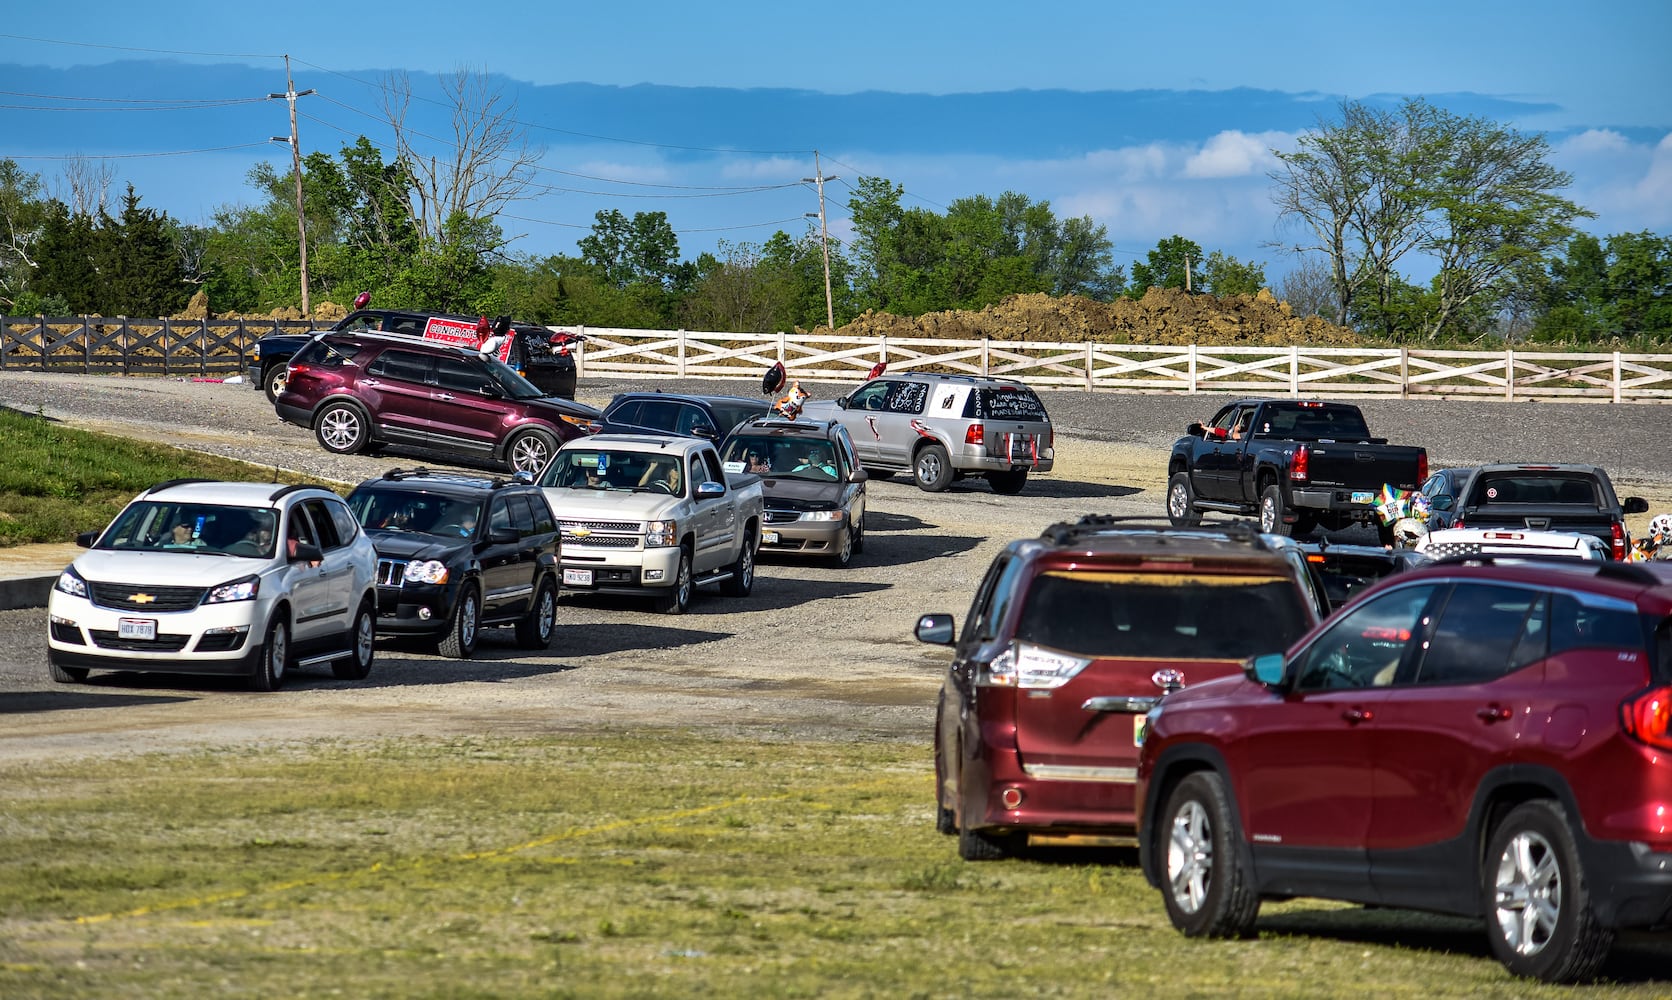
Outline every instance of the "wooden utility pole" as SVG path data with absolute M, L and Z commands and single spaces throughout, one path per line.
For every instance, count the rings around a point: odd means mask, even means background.
M 824 283 L 827 306 L 827 327 L 834 331 L 833 301 L 830 271 L 830 263 L 828 243 L 828 226 L 825 208 L 824 185 L 826 181 L 839 180 L 838 176 L 824 176 L 820 165 L 819 152 L 815 149 L 815 177 L 802 179 L 804 183 L 816 183 L 819 197 L 819 211 L 815 214 L 820 221 L 821 242 L 823 253 L 823 265 Z M 803 213 L 810 217 L 816 213 Z
M 296 102 L 297 98 L 315 93 L 312 88 L 301 92 L 295 90 L 291 72 L 289 57 L 287 53 L 284 57 L 286 67 L 287 91 L 283 93 L 269 93 L 268 99 L 285 98 L 289 104 L 290 137 L 273 137 L 272 141 L 288 142 L 293 152 L 293 172 L 295 179 L 295 193 L 298 222 L 300 265 L 301 305 L 305 318 L 311 319 L 311 314 L 302 169 L 300 153 Z

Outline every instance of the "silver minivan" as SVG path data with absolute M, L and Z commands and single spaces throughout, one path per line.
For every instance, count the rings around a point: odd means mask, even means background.
M 805 413 L 817 419 L 835 419 L 849 431 L 861 465 L 874 477 L 911 469 L 918 486 L 925 491 L 944 491 L 954 480 L 981 474 L 998 494 L 1017 494 L 1024 488 L 1030 473 L 1052 471 L 1055 439 L 1046 408 L 1031 388 L 1015 380 L 956 375 L 913 373 L 874 377 L 842 398 L 805 404 Z

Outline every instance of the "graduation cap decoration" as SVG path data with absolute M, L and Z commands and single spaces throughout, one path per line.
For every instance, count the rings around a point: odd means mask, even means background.
M 762 393 L 768 395 L 779 391 L 784 386 L 786 378 L 786 371 L 782 362 L 776 362 L 764 375 L 762 381 Z

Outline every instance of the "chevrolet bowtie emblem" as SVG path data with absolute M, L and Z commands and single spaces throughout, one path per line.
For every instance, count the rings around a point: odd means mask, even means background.
M 588 537 L 592 533 L 590 529 L 580 528 L 572 530 L 571 534 L 575 537 L 583 538 Z
M 153 595 L 144 593 L 136 593 L 129 595 L 128 600 L 137 604 L 146 604 L 154 602 L 157 598 Z

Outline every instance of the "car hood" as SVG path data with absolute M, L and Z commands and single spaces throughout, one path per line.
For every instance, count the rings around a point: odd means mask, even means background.
M 589 405 L 560 397 L 546 396 L 521 400 L 519 401 L 530 408 L 530 413 L 541 413 L 554 421 L 565 415 L 592 421 L 601 421 L 602 411 Z
M 846 411 L 839 407 L 835 400 L 818 400 L 803 403 L 801 413 L 808 416 L 820 414 L 826 419 L 833 419 Z
M 367 535 L 373 543 L 379 557 L 412 560 L 428 559 L 446 562 L 470 547 L 469 540 L 446 537 L 423 533 L 391 531 L 372 529 L 367 531 Z
M 797 478 L 777 477 L 768 474 L 762 476 L 763 493 L 767 506 L 799 510 L 830 509 L 838 504 L 843 494 L 844 484 L 839 482 L 816 482 Z
M 264 570 L 272 563 L 272 559 L 199 554 L 189 552 L 91 550 L 75 558 L 71 566 L 87 581 L 142 582 L 146 585 L 200 587 L 212 586 Z
M 559 520 L 572 520 L 585 518 L 607 520 L 657 520 L 672 516 L 684 501 L 659 493 L 618 490 L 605 491 L 576 488 L 545 487 L 541 489 Z

